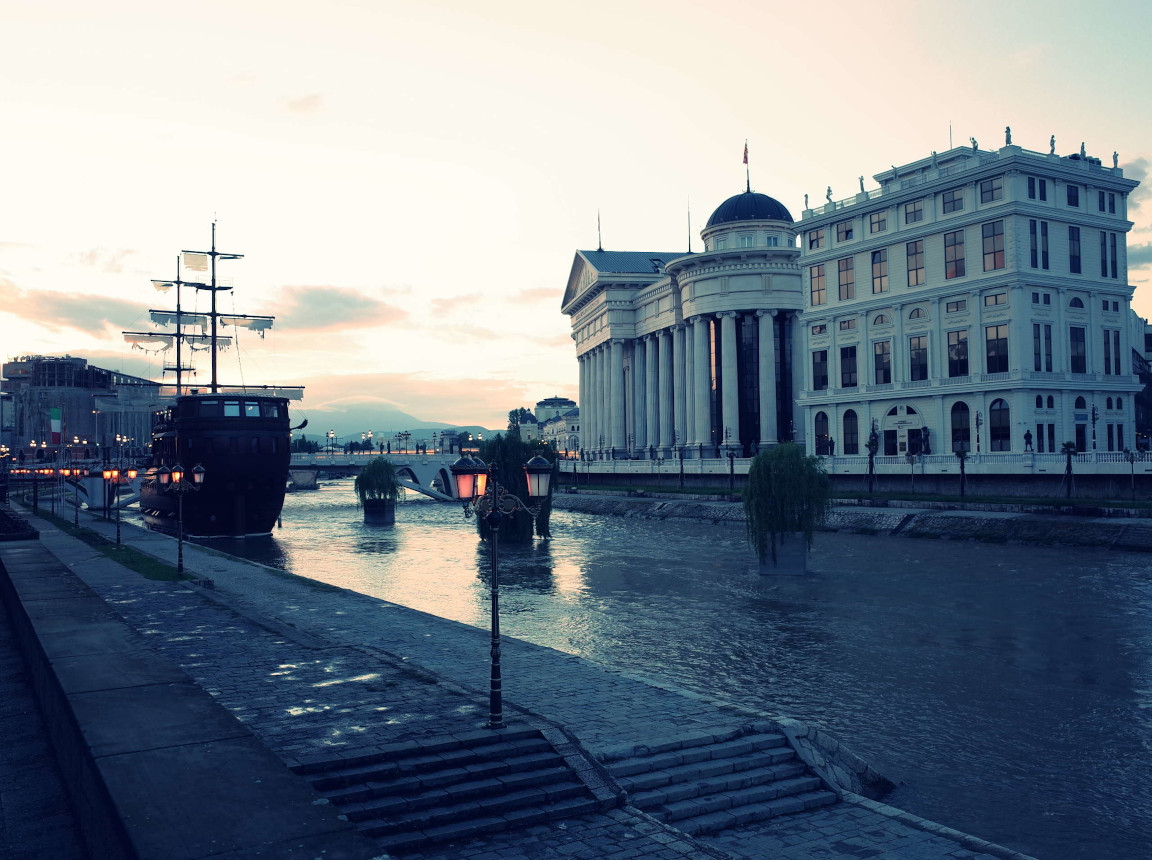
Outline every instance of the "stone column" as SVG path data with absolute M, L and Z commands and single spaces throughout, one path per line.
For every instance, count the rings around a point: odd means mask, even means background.
M 645 347 L 642 339 L 633 339 L 632 344 L 632 371 L 634 431 L 634 450 L 644 450 L 648 444 L 647 437 L 647 421 L 646 390 L 647 384 Z
M 620 451 L 626 449 L 626 395 L 624 385 L 623 340 L 615 339 L 610 342 L 610 360 L 608 393 L 610 398 L 609 408 L 610 420 L 610 445 L 613 457 Z
M 584 447 L 589 452 L 595 451 L 597 447 L 598 424 L 599 418 L 598 359 L 596 347 L 585 353 L 585 360 L 587 364 L 588 394 L 587 414 L 584 421 L 586 431 L 583 435 Z
M 695 412 L 694 379 L 695 375 L 694 358 L 694 327 L 686 320 L 684 328 L 684 391 L 685 413 L 685 444 L 691 445 L 696 428 L 695 419 Z
M 737 445 L 739 438 L 739 386 L 736 332 L 736 312 L 727 311 L 717 314 L 721 321 L 722 375 L 722 406 L 723 426 L 721 430 L 721 440 L 727 434 L 724 451 L 725 457 L 728 449 Z
M 578 403 L 582 418 L 581 423 L 586 427 L 587 421 L 588 398 L 587 387 L 587 364 L 586 355 L 580 355 L 578 358 L 579 380 L 578 385 Z
M 696 423 L 694 430 L 694 445 L 711 444 L 711 411 L 710 407 L 711 373 L 709 362 L 709 352 L 710 340 L 708 319 L 703 316 L 692 317 L 693 328 L 693 349 L 694 415 Z
M 759 426 L 759 438 L 761 446 L 778 442 L 778 422 L 775 359 L 774 326 L 773 322 L 777 312 L 773 310 L 759 310 L 757 314 L 759 325 L 759 339 L 758 372 L 760 403 Z
M 672 334 L 668 328 L 659 332 L 659 406 L 660 443 L 666 457 L 672 456 L 674 422 Z
M 659 388 L 660 380 L 657 351 L 657 335 L 652 334 L 644 336 L 646 381 L 645 390 L 645 402 L 648 440 L 647 444 L 654 447 L 661 445 L 661 428 L 659 416 Z
M 673 327 L 673 366 L 674 424 L 676 444 L 682 446 L 687 442 L 686 422 L 685 361 L 684 349 L 685 345 L 684 324 L 678 324 Z

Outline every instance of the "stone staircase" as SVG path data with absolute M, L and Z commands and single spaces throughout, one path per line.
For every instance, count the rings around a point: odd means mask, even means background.
M 683 738 L 654 746 L 603 754 L 599 757 L 627 794 L 631 805 L 691 836 L 704 835 L 790 813 L 838 803 L 838 799 L 796 754 L 783 734 L 749 727 L 720 735 Z
M 483 833 L 512 829 L 609 809 L 622 804 L 623 797 L 602 778 L 600 770 L 561 732 L 555 729 L 513 729 L 487 730 L 382 747 L 378 753 L 334 761 L 305 763 L 292 769 L 309 780 L 317 791 L 330 800 L 361 832 L 376 839 L 390 854 L 414 850 L 436 843 L 461 841 Z

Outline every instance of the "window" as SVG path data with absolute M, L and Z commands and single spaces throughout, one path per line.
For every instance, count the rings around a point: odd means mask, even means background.
M 985 307 L 989 307 L 1007 304 L 1007 292 L 999 292 L 984 295 L 983 299 Z
M 823 228 L 808 231 L 808 250 L 820 249 L 825 247 L 825 232 Z
M 714 239 L 714 247 L 713 249 L 717 251 L 726 249 L 727 241 L 727 237 L 718 237 Z
M 918 240 L 906 244 L 908 286 L 916 286 L 925 284 L 924 257 L 924 240 Z
M 775 235 L 770 235 L 766 237 L 766 246 L 775 247 L 779 245 L 779 237 Z
M 888 274 L 887 249 L 881 249 L 872 252 L 872 290 L 874 294 L 887 292 L 889 287 Z
M 844 242 L 852 239 L 854 231 L 853 226 L 853 221 L 846 221 L 836 224 L 837 240 L 839 242 Z
M 1087 404 L 1084 397 L 1081 396 L 1076 398 L 1074 402 L 1074 409 L 1082 410 L 1087 408 Z
M 1108 193 L 1108 214 L 1116 214 L 1116 197 L 1115 193 Z
M 1004 223 L 1003 220 L 982 224 L 983 257 L 984 271 L 991 271 L 1005 268 L 1004 243 Z
M 1007 402 L 1001 398 L 993 401 L 989 408 L 989 447 L 991 451 L 1011 451 L 1010 428 L 1010 412 Z
M 946 313 L 953 313 L 966 311 L 967 307 L 967 303 L 966 300 L 958 300 L 954 301 L 946 302 Z
M 1104 191 L 1098 191 L 1098 212 L 1106 212 L 1106 195 Z
M 1003 196 L 1003 177 L 997 177 L 989 180 L 982 181 L 979 186 L 980 196 L 980 202 L 983 204 L 1001 200 Z
M 1116 329 L 1103 329 L 1103 343 L 1104 375 L 1120 375 L 1122 372 L 1120 358 L 1120 331 Z
M 926 380 L 928 376 L 927 336 L 915 336 L 909 338 L 909 376 L 912 381 Z
M 869 222 L 870 232 L 874 234 L 886 230 L 886 212 L 870 213 Z
M 951 439 L 953 451 L 970 451 L 970 410 L 965 402 L 956 402 L 951 409 Z
M 1032 268 L 1038 268 L 1049 269 L 1048 222 L 1030 219 L 1029 224 L 1030 250 L 1030 264 Z
M 891 342 L 886 340 L 874 342 L 874 384 L 891 384 Z
M 954 212 L 962 211 L 964 207 L 963 198 L 963 189 L 953 189 L 942 193 L 942 211 L 946 214 Z
M 817 350 L 812 353 L 813 390 L 826 390 L 828 386 L 827 350 Z
M 1101 277 L 1118 278 L 1117 242 L 1117 234 L 1100 231 L 1100 270 Z M 1106 301 L 1104 310 L 1108 309 Z
M 1078 297 L 1073 297 L 1069 302 L 1068 307 L 1071 309 L 1084 309 L 1084 304 L 1082 300 Z
M 852 330 L 856 328 L 856 318 L 850 318 L 848 319 L 839 320 L 839 328 L 841 331 Z
M 741 234 L 739 237 L 739 247 L 744 248 L 749 248 L 754 247 L 754 235 L 750 234 Z
M 968 343 L 967 330 L 947 332 L 949 369 L 948 374 L 950 378 L 967 376 L 969 372 L 968 355 Z
M 879 314 L 873 319 L 873 324 L 878 326 L 883 325 L 889 325 L 891 322 L 890 318 L 885 314 Z
M 1080 227 L 1069 225 L 1068 230 L 1069 258 L 1069 269 L 1070 273 L 1081 273 L 1081 260 L 1080 231 Z
M 1079 188 L 1077 185 L 1069 184 L 1066 187 L 1066 199 L 1068 207 L 1079 207 Z
M 1112 397 L 1108 397 L 1106 401 L 1106 410 L 1113 410 L 1113 401 Z
M 1046 399 L 1046 405 L 1048 409 L 1054 409 L 1054 397 L 1050 394 Z
M 964 276 L 965 272 L 964 245 L 963 231 L 956 231 L 944 233 L 945 256 L 945 279 L 951 279 Z
M 986 373 L 1007 373 L 1009 368 L 1008 345 L 1008 324 L 999 324 L 985 327 L 986 335 Z
M 838 275 L 839 297 L 841 301 L 849 300 L 854 298 L 854 259 L 850 257 L 838 260 Z
M 1083 374 L 1087 372 L 1086 361 L 1086 331 L 1084 327 L 1072 326 L 1069 330 L 1069 343 L 1070 371 L 1074 373 Z
M 810 304 L 813 306 L 824 305 L 826 301 L 825 268 L 824 264 L 810 267 Z
M 1043 409 L 1043 398 L 1041 395 L 1037 395 L 1035 399 L 1035 405 L 1038 410 Z
M 817 456 L 825 456 L 830 454 L 830 447 L 829 424 L 827 414 L 821 410 L 814 417 L 814 428 L 815 452 Z
M 843 425 L 842 436 L 842 453 L 846 455 L 859 455 L 859 434 L 857 413 L 853 410 L 849 409 L 844 414 L 842 421 Z
M 857 364 L 857 350 L 856 346 L 847 346 L 840 349 L 841 388 L 853 387 L 857 387 L 858 383 Z
M 924 217 L 923 206 L 923 201 L 919 200 L 905 204 L 904 211 L 905 224 L 908 225 L 922 221 Z
M 926 319 L 928 314 L 922 308 L 918 307 L 914 308 L 907 317 L 911 320 Z
M 1046 179 L 1029 177 L 1027 181 L 1028 192 L 1027 195 L 1029 199 L 1038 199 L 1042 201 L 1047 201 L 1046 191 L 1047 183 Z
M 1034 356 L 1034 371 L 1041 372 L 1053 372 L 1052 342 L 1052 326 L 1048 324 L 1038 324 L 1033 324 Z
M 827 330 L 827 324 L 819 324 L 811 326 L 811 335 L 821 335 L 826 334 Z

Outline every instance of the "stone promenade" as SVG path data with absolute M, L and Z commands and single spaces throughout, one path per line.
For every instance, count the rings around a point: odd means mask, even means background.
M 42 545 L 76 573 L 158 652 L 172 660 L 289 765 L 365 755 L 400 741 L 472 732 L 483 726 L 487 715 L 488 633 L 481 630 L 192 546 L 184 546 L 189 570 L 212 584 L 175 584 L 147 580 L 104 558 L 89 547 L 37 519 Z M 408 857 L 432 858 L 654 857 L 907 858 L 1019 858 L 1025 856 L 848 793 L 838 805 L 693 839 L 629 807 L 481 837 Z M 595 755 L 619 748 L 654 745 L 671 737 L 720 733 L 765 716 L 652 685 L 573 656 L 517 640 L 504 640 L 505 705 L 511 725 L 561 724 Z M 172 539 L 124 526 L 125 542 L 168 561 L 175 557 Z M 112 535 L 112 526 L 95 518 L 81 524 Z

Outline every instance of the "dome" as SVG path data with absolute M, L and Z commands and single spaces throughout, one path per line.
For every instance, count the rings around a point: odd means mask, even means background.
M 785 207 L 775 199 L 763 194 L 748 191 L 729 198 L 718 207 L 707 222 L 706 228 L 734 222 L 772 220 L 793 223 L 793 218 Z

